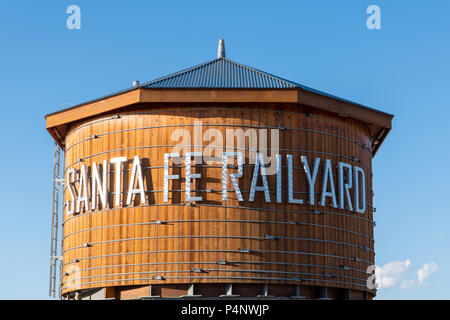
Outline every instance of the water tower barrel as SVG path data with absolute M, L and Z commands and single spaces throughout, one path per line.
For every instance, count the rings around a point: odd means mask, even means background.
M 150 108 L 143 104 L 118 112 L 107 113 L 70 125 L 65 140 L 65 177 L 75 168 L 74 187 L 80 197 L 83 166 L 86 170 L 88 210 L 84 210 L 85 199 L 80 202 L 81 211 L 71 215 L 64 213 L 63 294 L 93 288 L 154 286 L 154 290 L 165 292 L 167 285 L 193 285 L 204 295 L 216 285 L 234 284 L 234 292 L 246 293 L 243 285 L 269 285 L 269 293 L 288 295 L 283 288 L 294 288 L 298 285 L 304 286 L 305 292 L 321 287 L 373 294 L 367 287 L 367 268 L 374 263 L 372 188 L 372 141 L 367 127 L 359 121 L 300 105 L 279 104 L 251 105 L 154 105 Z M 269 147 L 276 130 L 279 134 L 279 151 L 282 161 L 282 202 L 277 204 L 277 174 L 267 174 L 270 202 L 266 201 L 264 191 L 256 191 L 254 201 L 249 201 L 254 167 L 252 143 L 259 145 L 262 134 L 267 134 Z M 177 152 L 185 156 L 184 144 L 194 146 L 192 151 L 201 151 L 203 155 L 218 156 L 215 162 L 203 159 L 201 163 L 192 164 L 192 174 L 201 174 L 200 178 L 191 179 L 191 196 L 200 196 L 203 200 L 186 204 L 185 162 L 170 164 L 169 175 L 178 175 L 180 179 L 169 179 L 169 202 L 164 202 L 164 154 Z M 221 152 L 234 134 L 247 136 L 241 150 L 244 155 L 243 176 L 237 180 L 244 200 L 239 202 L 231 180 L 228 175 L 227 200 L 223 201 Z M 355 211 L 355 187 L 349 189 L 353 210 L 347 205 L 340 209 L 339 162 L 347 164 L 352 168 L 352 180 L 355 185 L 356 167 L 360 168 L 359 179 L 364 175 L 365 210 L 362 214 Z M 101 178 L 105 159 L 108 164 L 108 205 L 102 207 L 99 195 L 96 200 L 100 207 L 92 208 L 92 186 L 93 168 L 96 164 Z M 145 201 L 141 202 L 139 192 L 133 195 L 131 204 L 126 204 L 135 155 L 139 156 L 145 192 Z M 332 196 L 327 196 L 325 206 L 320 205 L 326 160 L 330 161 L 338 207 L 332 207 Z M 315 205 L 309 203 L 308 182 L 301 156 L 306 156 L 311 172 L 316 158 L 320 159 L 314 193 Z M 289 203 L 287 154 L 292 155 L 293 198 L 303 200 L 303 204 Z M 121 164 L 120 191 L 116 189 L 118 164 L 110 161 L 124 156 L 127 160 Z M 70 187 L 65 188 L 65 199 L 71 199 Z M 121 191 L 121 205 L 114 203 Z M 236 167 L 229 166 L 229 173 L 237 173 Z M 257 186 L 263 185 L 259 176 Z M 361 199 L 364 190 L 358 190 Z

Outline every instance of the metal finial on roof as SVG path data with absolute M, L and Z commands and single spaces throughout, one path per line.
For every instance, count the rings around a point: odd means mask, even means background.
M 218 60 L 220 58 L 225 58 L 225 44 L 223 39 L 221 39 L 219 40 L 218 51 L 218 58 L 217 56 Z

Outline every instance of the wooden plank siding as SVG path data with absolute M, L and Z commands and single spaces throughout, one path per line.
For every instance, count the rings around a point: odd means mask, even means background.
M 283 285 L 327 286 L 375 293 L 366 287 L 367 276 L 364 272 L 374 260 L 373 223 L 372 207 L 368 206 L 364 214 L 334 208 L 317 206 L 320 196 L 316 193 L 316 205 L 308 204 L 307 183 L 300 159 L 300 155 L 306 155 L 311 168 L 315 157 L 321 157 L 320 171 L 326 158 L 332 160 L 335 188 L 338 196 L 338 160 L 359 166 L 365 171 L 367 203 L 372 204 L 372 145 L 369 129 L 361 121 L 331 115 L 328 111 L 312 110 L 306 106 L 281 103 L 260 105 L 250 104 L 234 104 L 231 108 L 221 104 L 147 107 L 143 104 L 118 113 L 113 111 L 97 117 L 81 120 L 70 127 L 65 138 L 65 174 L 70 167 L 79 170 L 82 164 L 91 167 L 94 161 L 99 164 L 114 157 L 125 156 L 130 160 L 123 166 L 122 205 L 64 217 L 64 236 L 63 272 L 70 272 L 63 279 L 63 294 L 82 289 L 108 287 L 200 283 L 210 284 L 227 283 L 247 283 Z M 185 205 L 185 167 L 170 168 L 170 174 L 180 174 L 180 180 L 169 181 L 169 203 L 163 203 L 163 180 L 164 153 L 170 153 L 178 141 L 170 140 L 176 129 L 186 129 L 194 139 L 195 121 L 202 121 L 204 134 L 207 130 L 214 129 L 221 133 L 225 144 L 227 134 L 226 129 L 271 128 L 284 127 L 289 129 L 279 131 L 283 170 L 282 175 L 283 203 L 276 203 L 276 176 L 268 176 L 271 202 L 266 204 L 263 192 L 257 190 L 254 203 L 248 201 L 254 166 L 246 165 L 239 183 L 245 201 L 238 202 L 230 179 L 228 179 L 228 201 L 222 201 L 221 190 L 222 169 L 220 161 L 212 166 L 192 167 L 192 173 L 201 173 L 201 179 L 193 179 L 191 186 L 203 200 L 190 206 Z M 137 195 L 132 206 L 125 205 L 134 154 L 140 156 L 148 205 L 141 206 Z M 303 198 L 303 205 L 287 204 L 287 169 L 286 154 L 293 154 L 294 183 L 295 198 Z M 80 269 L 81 286 L 66 286 L 75 265 Z M 315 192 L 319 193 L 323 174 L 319 171 Z M 114 173 L 109 173 L 109 190 L 114 186 Z M 236 261 L 232 264 L 220 265 L 216 260 Z M 273 240 L 264 240 L 265 234 L 281 237 Z M 252 249 L 250 253 L 239 253 L 238 248 Z M 192 272 L 193 267 L 208 270 L 201 273 Z M 245 152 L 245 164 L 249 163 L 250 152 Z M 116 195 L 109 194 L 109 202 L 113 204 Z M 313 214 L 314 210 L 337 214 Z M 319 241 L 321 240 L 344 242 L 352 245 Z M 163 276 L 165 280 L 153 280 L 154 275 Z M 304 150 L 309 152 L 284 151 L 289 149 Z M 299 282 L 293 279 L 294 275 L 305 280 Z M 158 221 L 170 221 L 165 224 L 154 224 Z M 94 243 L 89 247 L 83 247 L 83 243 Z M 203 141 L 204 147 L 213 141 Z M 356 257 L 371 262 L 356 261 Z M 287 239 L 283 237 L 306 239 L 302 240 Z M 67 188 L 65 198 L 70 198 Z M 342 266 L 352 268 L 345 271 Z M 347 259 L 331 257 L 341 256 Z

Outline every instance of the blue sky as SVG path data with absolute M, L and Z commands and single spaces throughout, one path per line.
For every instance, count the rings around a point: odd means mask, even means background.
M 146 81 L 215 58 L 219 38 L 225 38 L 228 58 L 303 84 L 395 115 L 393 129 L 373 161 L 376 214 L 376 263 L 385 276 L 384 288 L 378 291 L 379 299 L 449 299 L 450 270 L 449 159 L 450 43 L 449 1 L 356 1 L 109 1 L 18 1 L 0 1 L 0 104 L 3 122 L 0 128 L 1 172 L 0 197 L 2 201 L 0 231 L 0 299 L 47 299 L 48 277 L 53 143 L 45 128 L 44 116 L 66 103 L 75 104 L 131 86 L 133 80 Z M 66 29 L 66 7 L 76 3 L 81 9 L 81 30 Z M 371 3 L 381 7 L 381 30 L 368 30 L 366 9 Z

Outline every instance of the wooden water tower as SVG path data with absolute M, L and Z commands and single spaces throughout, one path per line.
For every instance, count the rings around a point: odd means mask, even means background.
M 224 44 L 221 40 L 217 59 L 142 84 L 136 83 L 126 90 L 46 115 L 47 129 L 64 154 L 64 200 L 61 278 L 60 288 L 62 296 L 69 299 L 134 299 L 195 298 L 372 299 L 376 292 L 367 287 L 367 268 L 374 263 L 372 160 L 391 128 L 392 115 L 306 87 L 225 58 Z M 269 135 L 267 154 L 277 154 L 277 167 L 273 174 L 257 176 L 254 182 L 258 152 L 263 152 L 260 137 L 263 133 Z M 230 132 L 235 143 L 241 133 L 245 143 L 235 150 L 242 155 L 242 165 L 237 158 L 222 162 L 217 150 L 225 150 Z M 187 158 L 186 150 L 216 156 L 218 162 Z M 278 143 L 276 152 L 273 147 L 275 137 Z

